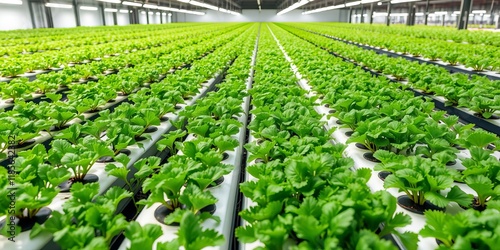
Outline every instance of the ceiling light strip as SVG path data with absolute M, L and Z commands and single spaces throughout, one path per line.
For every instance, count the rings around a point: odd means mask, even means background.
M 297 2 L 284 9 L 277 13 L 278 16 L 281 15 L 285 14 L 302 6 L 308 3 L 314 1 L 312 0 L 301 0 Z
M 177 0 L 180 2 L 187 3 L 192 5 L 209 9 L 217 11 L 234 15 L 237 15 L 235 16 L 241 15 L 240 13 L 222 8 L 209 4 L 201 2 L 194 0 Z
M 20 0 L 0 0 L 0 4 L 4 4 L 17 5 L 21 5 L 24 3 Z
M 55 8 L 60 8 L 69 9 L 73 8 L 73 6 L 68 4 L 64 4 L 52 3 L 46 3 L 45 5 L 46 7 Z
M 346 6 L 343 4 L 339 5 L 337 5 L 325 7 L 320 8 L 308 11 L 303 12 L 302 14 L 304 15 L 313 14 L 315 13 L 327 11 L 337 9 L 343 8 Z
M 134 6 L 141 7 L 142 5 L 142 3 L 136 2 L 123 1 L 122 4 L 125 5 L 130 6 Z

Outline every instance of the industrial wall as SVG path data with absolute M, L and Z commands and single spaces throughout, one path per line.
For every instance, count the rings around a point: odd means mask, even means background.
M 238 16 L 231 15 L 211 10 L 207 10 L 205 16 L 199 16 L 180 13 L 174 14 L 174 22 L 176 17 L 178 22 L 334 22 L 347 21 L 347 10 L 335 10 L 312 14 L 310 15 L 302 15 L 302 10 L 294 10 L 283 15 L 278 16 L 276 15 L 277 11 L 268 9 L 260 11 L 248 9 L 242 11 L 242 15 Z
M 171 22 L 318 22 L 347 21 L 347 10 L 335 10 L 309 15 L 302 15 L 302 10 L 295 10 L 280 16 L 276 16 L 276 10 L 243 10 L 242 15 L 236 16 L 211 10 L 205 10 L 206 15 L 201 16 L 179 13 L 172 13 Z M 0 30 L 27 29 L 32 28 L 27 2 L 23 0 L 23 5 L 0 5 Z M 50 8 L 55 28 L 75 27 L 76 23 L 73 9 L 68 9 Z M 97 26 L 104 25 L 100 11 L 79 10 L 80 20 L 82 26 Z M 139 17 L 140 24 L 147 24 L 146 14 L 149 16 L 149 23 L 154 24 L 160 24 L 163 18 L 163 23 L 167 23 L 169 18 L 165 15 L 159 15 L 156 10 L 148 13 L 140 10 Z M 41 4 L 34 3 L 35 23 L 36 27 L 47 27 L 44 9 Z M 117 25 L 128 25 L 130 22 L 128 13 L 117 13 Z M 105 12 L 105 19 L 106 25 L 114 25 L 113 13 Z

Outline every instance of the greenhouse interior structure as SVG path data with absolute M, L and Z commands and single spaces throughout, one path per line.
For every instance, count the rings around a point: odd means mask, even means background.
M 0 0 L 0 250 L 435 250 L 500 250 L 500 0 L 59 0 Z

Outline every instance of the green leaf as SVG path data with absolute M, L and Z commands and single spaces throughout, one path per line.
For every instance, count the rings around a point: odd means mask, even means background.
M 466 193 L 461 189 L 457 186 L 453 186 L 449 192 L 446 197 L 449 201 L 455 202 L 462 206 L 466 207 L 470 205 L 471 204 L 474 196 Z
M 263 207 L 261 206 L 254 206 L 250 207 L 247 209 L 240 212 L 240 216 L 245 220 L 251 223 L 255 221 L 259 221 L 268 220 L 274 219 L 282 210 L 283 206 L 283 202 L 281 201 L 272 201 L 274 202 L 270 202 Z
M 186 250 L 200 250 L 206 247 L 211 246 L 216 246 L 220 245 L 224 243 L 224 237 L 213 230 L 203 230 L 195 214 L 189 211 L 184 214 L 178 232 L 178 240 L 180 245 L 184 246 Z
M 307 240 L 315 246 L 317 247 L 321 246 L 321 241 L 320 237 L 323 232 L 325 232 L 325 229 L 328 228 L 328 224 L 323 224 L 312 216 L 299 215 L 295 219 L 294 217 L 293 228 L 297 234 L 298 238 Z
M 179 200 L 189 208 L 191 208 L 195 213 L 199 211 L 203 208 L 209 205 L 216 203 L 217 199 L 208 191 L 203 191 L 197 186 L 193 184 L 189 184 L 184 190 L 179 198 Z

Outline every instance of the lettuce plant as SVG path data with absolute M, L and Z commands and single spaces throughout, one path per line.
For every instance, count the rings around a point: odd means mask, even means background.
M 158 202 L 172 211 L 178 208 L 181 208 L 181 203 L 179 199 L 181 195 L 181 189 L 187 182 L 188 175 L 201 167 L 201 163 L 197 163 L 193 160 L 189 158 L 180 156 L 175 156 L 170 158 L 170 162 L 163 166 L 158 173 L 153 174 L 151 178 L 145 180 L 143 186 L 143 192 L 146 193 L 151 191 L 151 195 L 145 200 L 139 201 L 139 203 L 148 206 L 148 207 Z
M 0 213 L 3 215 L 12 215 L 16 217 L 20 220 L 29 223 L 35 223 L 34 218 L 44 207 L 48 206 L 59 192 L 58 185 L 70 177 L 70 172 L 63 168 L 55 168 L 46 163 L 47 159 L 47 153 L 45 148 L 42 144 L 38 144 L 33 149 L 17 153 L 19 156 L 13 165 L 18 172 L 14 180 L 11 180 L 9 185 L 4 187 L 1 193 L 9 194 L 9 189 L 14 182 L 16 189 L 15 195 L 16 201 L 15 208 L 10 207 L 10 199 L 4 199 L 5 201 L 0 204 Z M 4 176 L 6 181 L 8 180 L 7 176 Z M 30 227 L 23 229 L 32 229 Z
M 106 142 L 100 140 L 92 137 L 84 137 L 77 142 L 79 143 L 74 145 L 67 141 L 59 139 L 53 141 L 51 150 L 49 150 L 49 161 L 53 164 L 68 169 L 72 174 L 73 182 L 82 182 L 90 169 L 99 158 L 106 156 L 113 156 L 113 151 L 107 147 Z
M 98 183 L 85 184 L 75 183 L 71 188 L 72 197 L 63 204 L 63 213 L 55 211 L 45 224 L 41 225 L 36 224 L 30 234 L 30 238 L 34 238 L 42 233 L 50 233 L 54 238 L 54 242 L 60 247 L 64 249 L 107 249 L 111 243 L 112 239 L 128 227 L 128 223 L 123 215 L 116 212 L 119 203 L 123 200 L 132 196 L 133 194 L 118 187 L 113 187 L 102 195 L 98 195 L 99 187 Z
M 405 192 L 407 196 L 414 203 L 416 207 L 422 207 L 427 200 L 438 207 L 444 208 L 451 202 L 455 202 L 463 206 L 469 205 L 472 200 L 472 196 L 465 193 L 457 186 L 453 186 L 454 174 L 453 170 L 448 169 L 443 165 L 430 159 L 426 159 L 416 156 L 410 156 L 405 159 L 402 159 L 397 163 L 391 165 L 394 169 L 393 174 L 388 176 L 384 182 L 384 188 L 396 188 L 400 191 Z M 452 188 L 446 195 L 441 192 L 448 188 Z
M 210 246 L 216 246 L 220 245 L 224 243 L 224 237 L 216 231 L 212 229 L 203 229 L 201 225 L 202 219 L 194 213 L 187 211 L 182 216 L 179 229 L 177 233 L 178 237 L 172 241 L 164 243 L 159 243 L 156 249 L 161 250 L 178 249 L 182 248 L 188 250 L 200 250 Z
M 439 249 L 496 249 L 500 240 L 498 233 L 500 229 L 500 212 L 496 209 L 488 209 L 482 212 L 472 210 L 468 210 L 455 214 L 445 213 L 438 211 L 425 211 L 426 225 L 419 233 L 422 237 L 430 237 L 435 238 L 440 241 Z
M 167 149 L 172 153 L 169 154 L 173 155 L 177 153 L 175 149 L 175 143 L 178 139 L 183 138 L 187 135 L 186 131 L 180 130 L 174 130 L 162 135 L 164 138 L 160 140 L 156 143 L 157 149 L 160 151 Z
M 492 151 L 479 147 L 476 146 L 469 148 L 471 158 L 462 159 L 462 163 L 466 168 L 462 173 L 462 180 L 464 180 L 467 185 L 475 191 L 477 195 L 471 206 L 476 209 L 481 210 L 486 208 L 489 201 L 500 199 L 500 180 L 497 178 L 500 173 L 500 163 L 492 154 L 491 156 Z
M 2 99 L 8 100 L 14 102 L 19 99 L 31 99 L 32 95 L 31 94 L 35 91 L 33 85 L 29 84 L 29 79 L 24 77 L 20 77 L 22 78 L 17 78 L 13 79 L 9 82 L 0 82 L 0 92 Z

